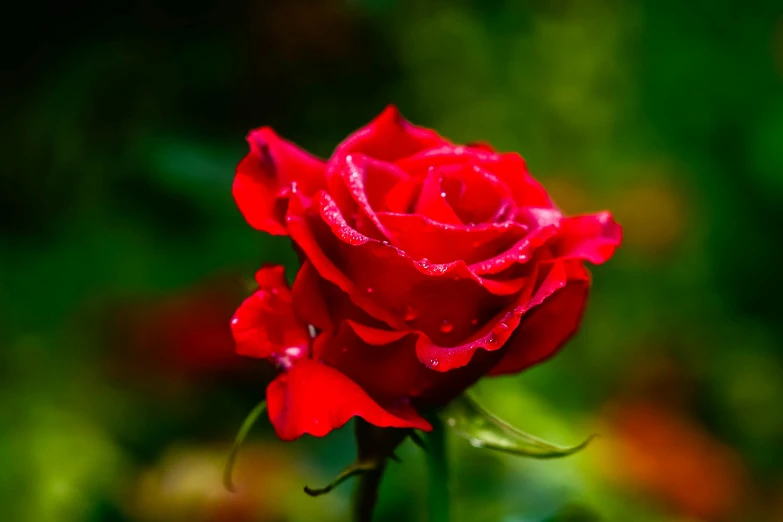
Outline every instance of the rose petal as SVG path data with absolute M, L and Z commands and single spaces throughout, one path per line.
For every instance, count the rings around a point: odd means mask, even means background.
M 351 223 L 356 230 L 369 237 L 381 240 L 389 240 L 388 233 L 377 217 L 376 212 L 388 210 L 386 203 L 391 191 L 402 183 L 404 190 L 393 193 L 394 198 L 403 198 L 405 191 L 411 199 L 413 194 L 411 181 L 405 173 L 391 163 L 379 161 L 360 154 L 352 154 L 344 157 L 343 161 L 331 162 L 328 174 L 330 195 L 335 201 L 343 216 L 349 215 L 353 218 Z M 393 201 L 393 203 L 408 206 L 410 202 Z
M 570 259 L 583 259 L 599 265 L 611 258 L 622 239 L 622 228 L 613 219 L 609 212 L 599 212 L 601 213 L 564 218 L 560 224 L 561 231 L 553 243 L 552 248 L 555 256 Z
M 440 169 L 445 197 L 462 222 L 469 225 L 480 223 L 494 223 L 506 221 L 513 218 L 516 211 L 516 206 L 505 183 L 493 174 L 478 166 L 460 165 Z
M 499 314 L 483 328 L 467 341 L 457 346 L 448 347 L 435 345 L 427 335 L 420 335 L 416 347 L 417 356 L 421 362 L 431 369 L 444 372 L 468 365 L 478 349 L 493 351 L 506 347 L 506 343 L 512 336 L 527 312 L 533 308 L 539 306 L 555 292 L 566 286 L 567 282 L 573 278 L 580 278 L 585 271 L 578 262 L 558 261 L 552 264 L 548 273 L 532 295 L 523 292 L 517 302 Z
M 540 305 L 532 309 L 523 319 L 512 338 L 508 343 L 508 347 L 499 364 L 489 372 L 489 376 L 516 373 L 553 356 L 578 330 L 588 298 L 590 282 L 589 275 L 584 268 L 580 266 L 573 269 L 566 286 L 555 292 Z
M 237 168 L 232 190 L 237 205 L 248 223 L 255 228 L 276 235 L 287 235 L 284 218 L 289 199 L 292 193 L 300 192 L 303 197 L 309 197 L 325 186 L 324 174 L 325 163 L 280 137 L 271 128 L 266 127 L 249 132 L 247 139 L 251 151 L 240 163 Z
M 531 176 L 523 159 L 515 153 L 498 154 L 479 147 L 472 147 L 448 145 L 435 149 L 426 150 L 412 156 L 398 160 L 397 164 L 404 170 L 414 176 L 423 176 L 429 168 L 434 168 L 452 165 L 464 165 L 477 166 L 496 176 L 509 188 L 512 197 L 518 207 L 538 207 L 545 208 L 554 206 L 547 193 L 540 183 Z
M 263 267 L 255 276 L 260 288 L 242 303 L 231 321 L 231 327 L 238 354 L 261 358 L 275 358 L 285 353 L 296 356 L 306 355 L 309 348 L 309 336 L 306 325 L 299 320 L 294 312 L 291 293 L 285 281 L 284 270 L 281 266 Z
M 423 181 L 419 197 L 414 210 L 416 214 L 423 215 L 436 222 L 447 224 L 459 225 L 464 224 L 446 199 L 446 195 L 441 185 L 441 175 L 436 168 L 432 168 L 428 172 Z
M 323 222 L 321 213 L 316 217 L 308 215 L 308 211 L 297 200 L 293 200 L 291 209 L 287 216 L 287 224 L 292 238 L 302 250 L 312 265 L 323 278 L 333 283 L 346 293 L 357 306 L 372 316 L 391 325 L 401 325 L 400 321 L 372 299 L 366 289 L 360 289 L 333 261 L 330 255 L 325 252 L 316 236 L 323 237 L 334 236 L 329 228 Z M 348 226 L 337 207 L 328 195 L 321 193 L 313 203 L 318 208 L 333 221 L 339 221 L 338 230 L 340 240 L 351 244 L 360 245 L 371 240 Z M 333 247 L 329 253 L 333 253 Z
M 500 273 L 514 267 L 514 265 L 523 264 L 533 259 L 535 252 L 558 234 L 558 226 L 554 224 L 534 229 L 512 246 L 500 254 L 477 262 L 470 265 L 470 270 L 474 273 L 480 276 L 487 276 Z
M 361 153 L 376 159 L 386 161 L 394 161 L 431 148 L 445 145 L 450 143 L 431 130 L 415 126 L 403 118 L 396 107 L 388 106 L 383 112 L 366 126 L 353 133 L 336 148 L 333 158 L 338 159 L 352 153 Z
M 334 328 L 328 305 L 320 289 L 321 279 L 317 272 L 310 262 L 305 260 L 300 268 L 292 287 L 293 301 L 297 314 L 306 322 L 321 330 L 330 330 Z
M 456 325 L 467 323 L 484 314 L 492 314 L 506 306 L 511 295 L 519 291 L 523 282 L 517 279 L 498 281 L 479 278 L 469 270 L 464 262 L 436 265 L 424 259 L 414 260 L 397 248 L 368 238 L 349 227 L 333 202 L 327 195 L 322 194 L 314 206 L 321 206 L 320 215 L 302 215 L 298 212 L 289 212 L 289 227 L 292 237 L 303 250 L 321 276 L 337 285 L 361 308 L 374 317 L 399 330 L 407 328 L 405 321 L 435 337 L 439 337 L 439 331 L 457 338 Z
M 382 405 L 375 401 L 358 385 L 336 369 L 310 359 L 303 359 L 296 362 L 288 372 L 282 373 L 267 387 L 267 406 L 270 419 L 279 438 L 286 440 L 294 440 L 305 434 L 321 437 L 348 422 L 352 417 L 357 416 L 378 427 L 411 428 L 429 431 L 432 426 L 409 405 L 402 402 Z
M 443 373 L 430 370 L 420 363 L 415 354 L 415 336 L 409 335 L 399 338 L 400 333 L 358 325 L 351 321 L 346 321 L 334 336 L 319 336 L 314 349 L 315 356 L 341 371 L 374 397 L 392 399 L 408 398 L 413 402 L 424 405 L 443 404 L 463 391 L 496 365 L 502 356 L 501 352 L 482 352 L 477 354 L 470 366 Z
M 362 324 L 372 326 L 381 326 L 385 323 L 374 318 L 365 311 L 352 302 L 348 295 L 337 286 L 321 277 L 310 261 L 305 261 L 301 267 L 293 286 L 294 302 L 297 312 L 302 319 L 322 331 L 334 331 L 342 321 L 349 320 Z
M 421 215 L 381 212 L 377 215 L 394 244 L 410 256 L 418 259 L 427 258 L 435 263 L 448 263 L 460 260 L 470 264 L 492 257 L 504 251 L 521 239 L 526 234 L 526 226 L 515 222 L 469 226 L 463 225 L 449 225 L 438 222 Z
M 578 259 L 585 260 L 598 264 L 603 263 L 611 257 L 621 241 L 622 229 L 612 218 L 608 212 L 572 217 L 565 217 L 556 209 L 529 208 L 524 210 L 531 218 L 532 231 L 516 244 L 501 254 L 470 265 L 470 269 L 479 276 L 486 276 L 504 271 L 516 264 L 528 262 L 536 250 L 545 244 L 551 251 L 554 259 Z

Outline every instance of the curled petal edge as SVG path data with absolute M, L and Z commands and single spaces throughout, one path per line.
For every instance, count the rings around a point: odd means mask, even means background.
M 267 407 L 270 419 L 279 438 L 283 440 L 294 440 L 305 434 L 321 437 L 342 426 L 356 415 L 369 423 L 379 427 L 410 428 L 428 431 L 432 429 L 430 423 L 419 415 L 413 407 L 403 402 L 382 405 L 375 401 L 357 384 L 335 369 L 310 359 L 297 361 L 290 370 L 280 375 L 267 386 Z

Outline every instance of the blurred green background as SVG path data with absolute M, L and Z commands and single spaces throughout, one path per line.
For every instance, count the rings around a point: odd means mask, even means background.
M 302 485 L 322 485 L 354 457 L 351 429 L 290 444 L 276 441 L 267 425 L 259 426 L 238 461 L 236 496 L 223 491 L 219 476 L 230 442 L 246 413 L 263 395 L 270 368 L 233 356 L 228 321 L 261 261 L 283 262 L 293 271 L 295 259 L 287 240 L 260 235 L 245 224 L 230 196 L 233 168 L 246 151 L 245 131 L 263 124 L 324 157 L 338 141 L 393 102 L 412 120 L 459 142 L 487 140 L 500 149 L 519 151 L 567 213 L 611 209 L 625 229 L 625 244 L 610 263 L 594 269 L 594 291 L 581 333 L 556 359 L 519 376 L 482 381 L 474 392 L 484 405 L 519 427 L 566 445 L 596 431 L 603 436 L 577 457 L 547 462 L 514 459 L 451 440 L 456 521 L 751 521 L 783 521 L 783 254 L 783 6 L 779 1 L 567 0 L 490 1 L 360 0 L 149 0 L 18 3 L 6 21 L 2 51 L 2 188 L 0 192 L 0 500 L 3 520 L 23 522 L 118 521 L 198 521 L 221 522 L 346 520 L 349 484 L 318 500 L 303 495 Z M 424 520 L 425 493 L 423 455 L 406 442 L 383 485 L 378 521 Z

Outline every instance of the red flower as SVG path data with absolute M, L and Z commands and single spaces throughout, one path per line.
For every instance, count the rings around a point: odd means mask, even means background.
M 272 234 L 290 235 L 305 259 L 289 293 L 281 269 L 262 269 L 258 277 L 261 289 L 238 310 L 233 326 L 240 353 L 275 360 L 285 370 L 266 390 L 271 418 L 280 438 L 293 439 L 304 433 L 322 435 L 357 415 L 378 426 L 428 428 L 413 406 L 444 404 L 484 375 L 516 373 L 553 355 L 578 328 L 591 280 L 582 262 L 604 263 L 621 240 L 621 230 L 608 212 L 574 217 L 563 216 L 517 154 L 496 153 L 486 145 L 456 146 L 432 131 L 411 125 L 391 106 L 366 127 L 349 136 L 325 163 L 264 128 L 249 133 L 250 152 L 238 166 L 233 192 L 239 208 L 252 226 Z M 309 340 L 307 325 L 311 325 L 315 339 Z

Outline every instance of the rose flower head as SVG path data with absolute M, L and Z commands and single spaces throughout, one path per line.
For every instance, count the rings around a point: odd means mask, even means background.
M 238 310 L 231 324 L 239 353 L 276 362 L 281 372 L 266 390 L 269 416 L 279 437 L 288 441 L 307 433 L 320 437 L 357 415 L 374 426 L 429 429 L 429 422 L 419 415 L 421 409 L 446 404 L 483 376 L 515 374 L 554 355 L 578 328 L 587 301 L 590 277 L 584 262 L 602 263 L 611 257 L 621 238 L 621 230 L 608 212 L 568 217 L 559 211 L 542 185 L 531 176 L 521 155 L 496 152 L 487 145 L 455 145 L 432 131 L 412 125 L 390 106 L 374 120 L 341 142 L 327 161 L 316 158 L 264 126 L 248 134 L 250 152 L 238 166 L 232 193 L 248 224 L 266 233 L 291 236 L 303 261 L 290 290 L 281 267 L 263 267 L 257 274 L 258 289 Z

